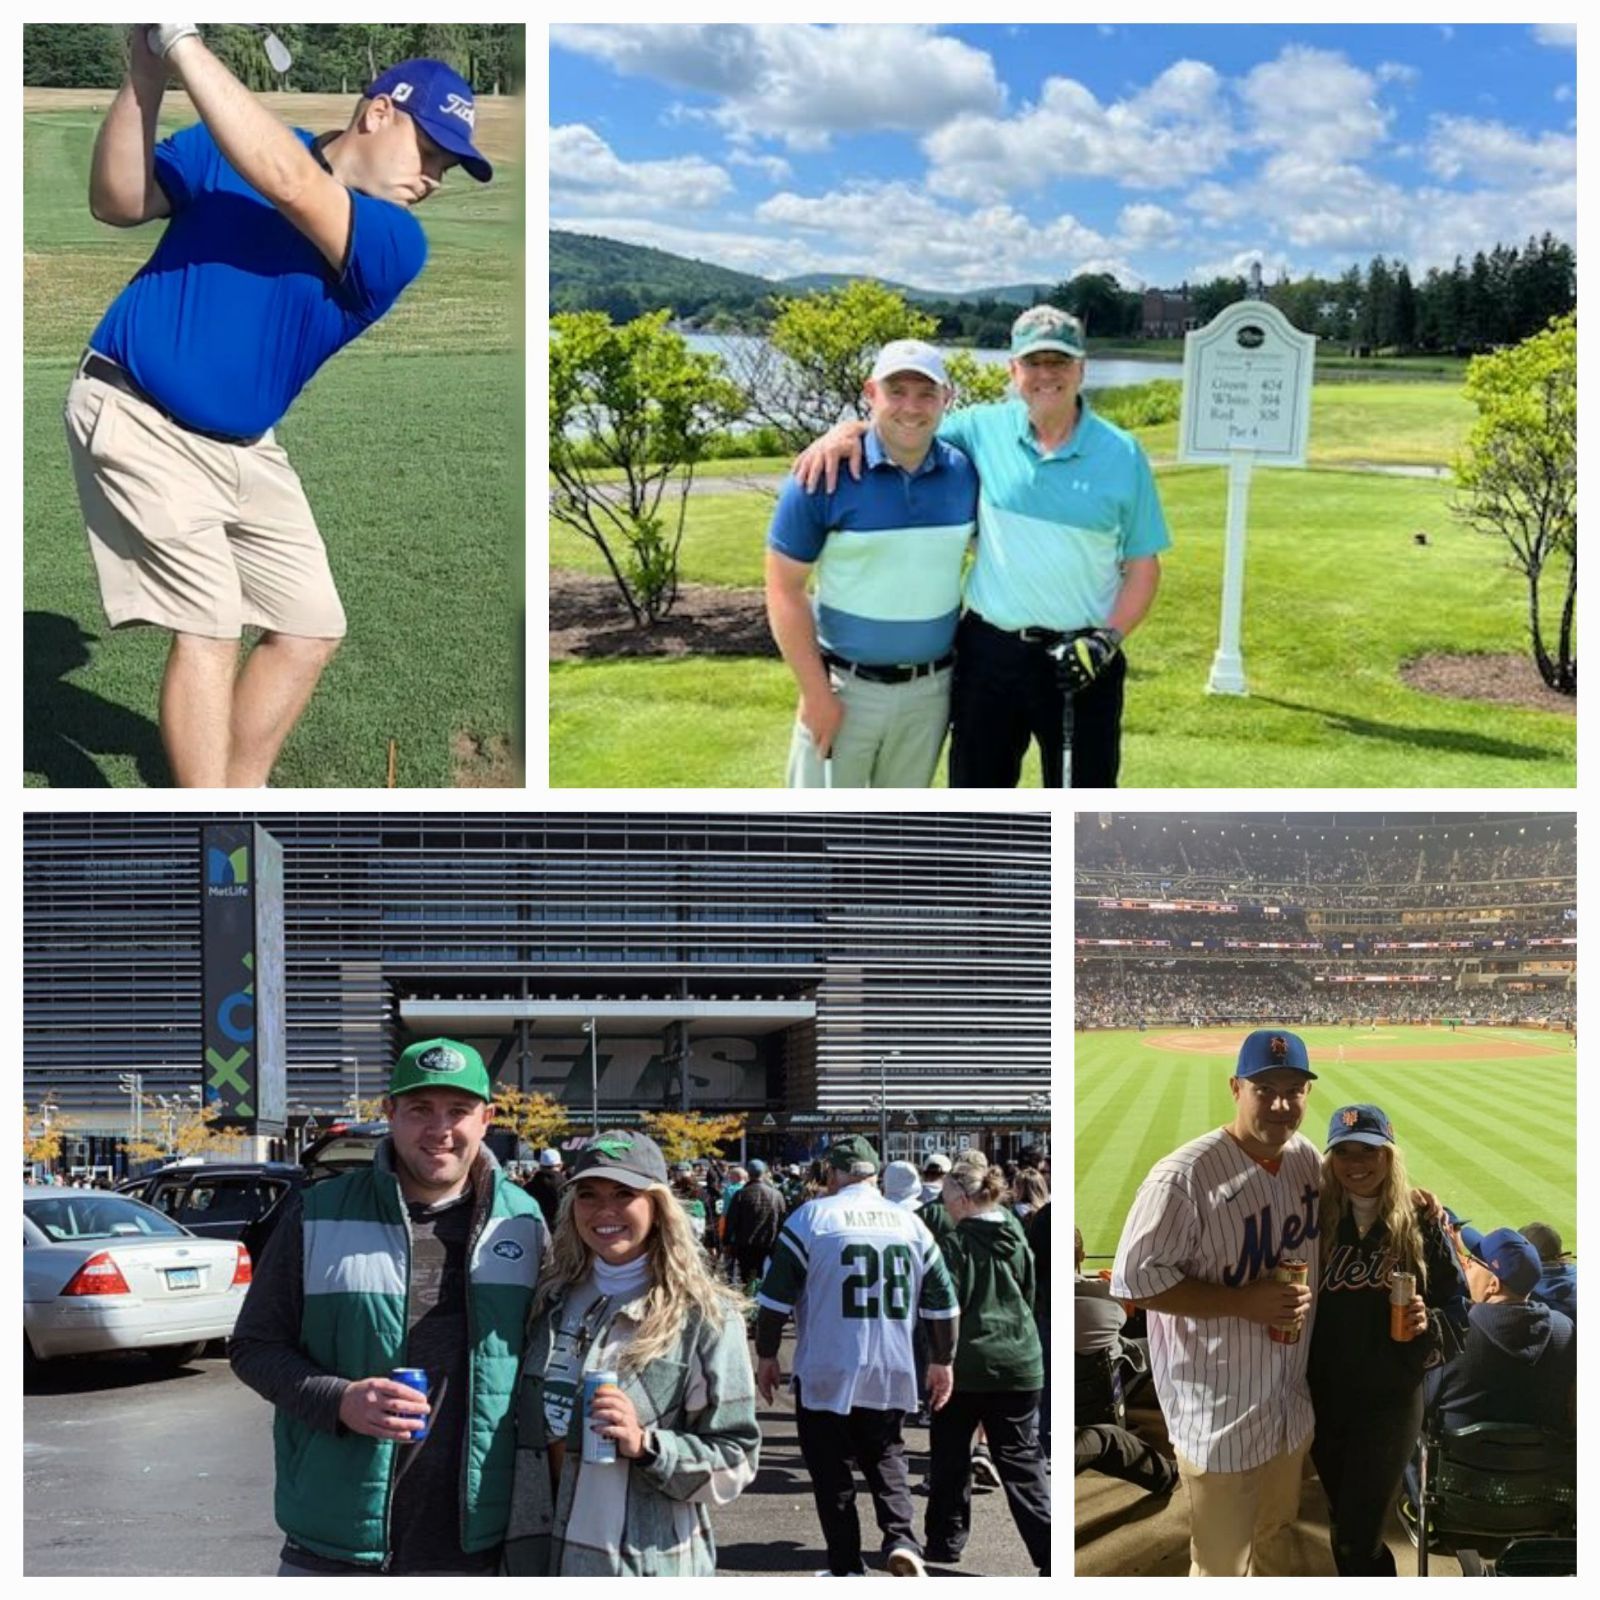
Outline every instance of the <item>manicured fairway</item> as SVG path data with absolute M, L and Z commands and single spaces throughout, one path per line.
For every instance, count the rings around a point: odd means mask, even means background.
M 1303 1029 L 1316 1078 L 1301 1131 L 1322 1148 L 1330 1114 L 1344 1104 L 1363 1101 L 1380 1105 L 1391 1117 L 1413 1179 L 1484 1230 L 1542 1220 L 1556 1227 L 1568 1249 L 1576 1249 L 1576 1055 L 1566 1034 L 1515 1030 L 1361 1026 Z M 1249 1029 L 1201 1030 L 1154 1027 L 1146 1031 L 1079 1032 L 1074 1063 L 1075 1223 L 1083 1230 L 1087 1252 L 1108 1266 L 1134 1193 L 1154 1162 L 1187 1141 L 1232 1119 L 1228 1081 L 1237 1044 Z
M 473 751 L 499 750 L 498 782 L 515 781 L 506 753 L 520 723 L 521 561 L 523 541 L 522 162 L 519 112 L 511 103 L 480 101 L 481 145 L 495 162 L 495 182 L 483 187 L 456 173 L 417 214 L 429 236 L 429 265 L 391 315 L 320 371 L 278 430 L 317 514 L 348 615 L 350 635 L 279 761 L 274 783 L 305 787 L 378 786 L 385 782 L 389 739 L 396 740 L 401 786 L 445 786 L 474 775 Z M 60 412 L 73 364 L 105 306 L 154 248 L 161 224 L 120 231 L 94 222 L 86 205 L 89 155 L 108 91 L 59 109 L 29 111 L 24 117 L 24 409 L 25 781 L 31 785 L 132 786 L 168 783 L 154 718 L 166 638 L 144 628 L 113 636 L 104 624 L 71 478 Z M 354 100 L 292 95 L 280 107 L 287 119 L 318 130 L 342 125 Z M 193 121 L 180 98 L 164 108 L 163 133 Z

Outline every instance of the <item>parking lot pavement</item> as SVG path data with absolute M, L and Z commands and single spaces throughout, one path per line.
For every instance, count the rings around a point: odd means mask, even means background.
M 274 1573 L 282 1537 L 272 1521 L 272 1451 L 269 1407 L 233 1377 L 224 1360 L 211 1354 L 170 1376 L 136 1355 L 49 1365 L 24 1399 L 24 1569 L 27 1576 L 258 1575 Z M 758 1479 L 733 1505 L 713 1512 L 721 1574 L 812 1575 L 824 1562 L 815 1510 L 786 1395 L 762 1410 L 763 1452 Z M 1033 1575 L 1000 1491 L 974 1497 L 972 1538 L 960 1567 L 933 1570 L 950 1576 Z M 864 1487 L 858 1501 L 870 1566 L 879 1536 Z M 912 1429 L 907 1434 L 914 1483 L 926 1465 L 926 1432 Z M 919 1530 L 927 1499 L 917 1496 Z

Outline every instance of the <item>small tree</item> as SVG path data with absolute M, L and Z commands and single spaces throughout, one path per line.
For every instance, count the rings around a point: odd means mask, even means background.
M 59 1159 L 62 1152 L 62 1135 L 72 1126 L 71 1119 L 62 1115 L 57 1108 L 52 1095 L 47 1094 L 33 1111 L 23 1101 L 23 1162 L 51 1166 Z
M 513 1085 L 503 1083 L 496 1086 L 494 1097 L 495 1123 L 512 1131 L 524 1145 L 540 1149 L 553 1145 L 569 1131 L 571 1124 L 565 1108 L 553 1097 L 541 1093 L 522 1090 Z
M 1478 409 L 1478 419 L 1454 465 L 1458 490 L 1453 509 L 1471 528 L 1504 540 L 1511 553 L 1511 563 L 1527 580 L 1529 627 L 1533 656 L 1544 683 L 1564 694 L 1576 696 L 1575 611 L 1577 586 L 1576 479 L 1577 350 L 1576 313 L 1553 319 L 1548 328 L 1517 345 L 1470 361 L 1465 391 Z M 1551 558 L 1564 556 L 1566 583 L 1554 660 L 1545 646 L 1541 613 L 1541 581 Z
M 983 403 L 997 402 L 1005 398 L 1010 380 L 1007 365 L 980 361 L 968 350 L 956 350 L 947 355 L 945 364 L 954 392 L 952 410 Z
M 690 352 L 682 338 L 665 327 L 669 313 L 660 310 L 618 327 L 600 312 L 562 313 L 551 318 L 549 429 L 552 515 L 597 545 L 636 626 L 650 626 L 669 612 L 678 595 L 678 563 L 691 481 L 711 435 L 738 419 L 745 408 L 738 390 L 725 378 L 718 357 Z M 675 521 L 662 504 L 674 481 L 678 495 Z M 618 469 L 620 480 L 602 481 L 598 467 Z
M 669 1163 L 721 1154 L 722 1145 L 738 1137 L 745 1126 L 745 1118 L 739 1115 L 712 1117 L 696 1113 L 663 1112 L 646 1115 L 643 1120 L 646 1130 L 659 1146 Z
M 846 416 L 864 418 L 868 407 L 862 391 L 880 346 L 895 339 L 932 339 L 938 328 L 937 319 L 911 307 L 899 293 L 872 281 L 854 281 L 839 289 L 776 300 L 777 313 L 765 341 L 747 341 L 729 349 L 729 362 L 751 415 L 780 431 L 786 448 L 799 449 Z

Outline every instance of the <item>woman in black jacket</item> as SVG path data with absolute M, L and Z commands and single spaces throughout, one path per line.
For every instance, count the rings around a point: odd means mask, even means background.
M 1311 1454 L 1329 1501 L 1332 1551 L 1339 1575 L 1397 1575 L 1382 1533 L 1422 1423 L 1422 1371 L 1438 1337 L 1430 1309 L 1442 1306 L 1459 1292 L 1451 1248 L 1427 1206 L 1417 1204 L 1389 1118 L 1375 1105 L 1351 1105 L 1334 1112 L 1330 1122 L 1319 1211 L 1321 1271 L 1308 1373 L 1316 1421 Z M 1391 1319 L 1391 1276 L 1396 1270 L 1412 1274 L 1416 1291 Z

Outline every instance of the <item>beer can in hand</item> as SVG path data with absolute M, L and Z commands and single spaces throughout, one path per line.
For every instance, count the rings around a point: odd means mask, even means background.
M 398 1368 L 391 1371 L 390 1380 L 420 1392 L 426 1399 L 429 1393 L 429 1384 L 427 1371 L 423 1369 Z M 418 1443 L 427 1439 L 429 1418 L 423 1417 L 423 1428 L 412 1433 L 405 1442 L 410 1443 Z
M 1274 1281 L 1304 1286 L 1309 1276 L 1309 1264 L 1305 1262 L 1283 1262 L 1274 1271 Z M 1288 1344 L 1300 1342 L 1303 1319 L 1285 1323 L 1269 1325 L 1268 1330 L 1269 1338 L 1275 1342 Z
M 1389 1298 L 1390 1312 L 1390 1339 L 1397 1342 L 1410 1342 L 1414 1336 L 1409 1319 L 1409 1306 L 1416 1293 L 1416 1280 L 1414 1274 L 1398 1269 L 1391 1273 Z
M 594 1432 L 592 1409 L 593 1399 L 602 1389 L 618 1387 L 618 1374 L 611 1370 L 597 1370 L 584 1375 L 582 1398 L 583 1418 L 582 1461 L 602 1464 L 614 1463 L 617 1459 L 616 1440 Z

